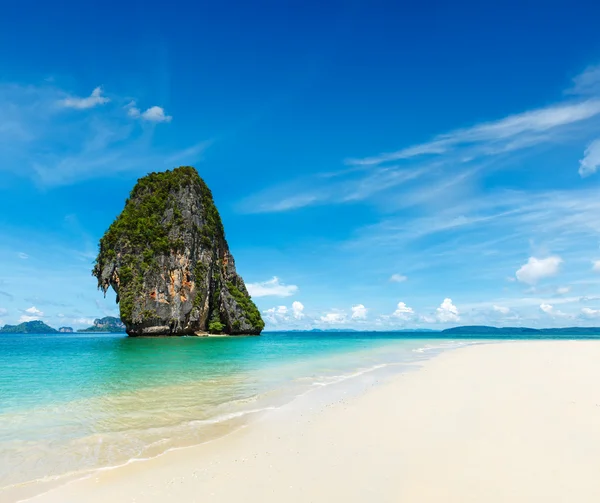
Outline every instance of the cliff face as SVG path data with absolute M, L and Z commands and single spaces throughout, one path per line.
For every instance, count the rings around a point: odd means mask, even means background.
M 124 323 L 120 319 L 115 317 L 108 316 L 100 319 L 95 319 L 92 326 L 85 329 L 79 330 L 79 332 L 93 332 L 116 333 L 121 333 L 125 332 L 126 328 Z
M 242 279 L 236 272 L 234 261 L 226 242 L 222 223 L 208 187 L 193 167 L 181 167 L 171 171 L 150 174 L 138 180 L 122 212 L 113 223 L 100 241 L 100 251 L 92 274 L 98 279 L 98 285 L 105 293 L 110 286 L 115 290 L 120 308 L 120 316 L 129 335 L 182 335 L 206 332 L 236 334 L 259 334 L 264 326 L 259 312 L 250 298 Z

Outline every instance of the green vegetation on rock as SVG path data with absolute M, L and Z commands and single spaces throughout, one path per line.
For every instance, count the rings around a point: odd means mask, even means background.
M 264 325 L 259 313 L 246 291 L 242 278 L 237 275 L 233 259 L 229 251 L 222 222 L 210 190 L 193 167 L 186 166 L 150 175 L 140 178 L 130 194 L 121 213 L 110 226 L 100 241 L 99 252 L 93 272 L 98 280 L 98 286 L 105 292 L 111 285 L 116 292 L 122 319 L 130 335 L 183 335 L 207 330 L 228 333 L 260 333 Z M 221 287 L 229 283 L 242 286 L 241 290 Z
M 0 328 L 0 333 L 25 334 L 55 334 L 59 332 L 57 330 L 49 326 L 43 322 L 38 320 L 26 322 L 16 325 L 6 325 L 2 328 Z
M 231 282 L 227 282 L 227 287 L 230 293 L 237 303 L 242 309 L 246 318 L 255 330 L 262 331 L 264 327 L 264 321 L 263 321 L 259 311 L 248 295 L 243 294 L 238 287 Z
M 94 320 L 93 326 L 83 329 L 77 331 L 79 332 L 93 332 L 116 333 L 121 333 L 125 332 L 125 326 L 120 319 L 115 317 L 108 316 L 103 318 L 97 319 Z

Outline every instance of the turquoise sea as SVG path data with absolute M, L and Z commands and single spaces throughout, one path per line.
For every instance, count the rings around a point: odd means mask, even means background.
M 268 333 L 258 337 L 216 338 L 129 338 L 121 334 L 0 335 L 0 490 L 83 474 L 97 468 L 120 465 L 132 459 L 152 457 L 174 447 L 197 444 L 227 433 L 264 412 L 289 402 L 298 396 L 331 384 L 384 372 L 388 375 L 406 370 L 407 366 L 447 349 L 488 340 L 483 338 L 441 338 L 435 334 L 379 333 Z

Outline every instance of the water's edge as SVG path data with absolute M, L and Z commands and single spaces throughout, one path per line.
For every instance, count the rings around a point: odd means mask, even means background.
M 288 389 L 285 387 L 269 391 L 249 402 L 247 408 L 236 412 L 213 417 L 209 419 L 193 421 L 195 427 L 204 430 L 202 438 L 188 439 L 176 445 L 165 445 L 158 442 L 154 445 L 148 445 L 143 456 L 134 456 L 120 463 L 67 473 L 55 476 L 45 477 L 6 487 L 0 490 L 0 496 L 7 501 L 26 501 L 32 497 L 77 480 L 91 476 L 99 471 L 112 470 L 133 463 L 143 462 L 163 455 L 174 450 L 183 449 L 214 441 L 219 439 L 264 418 L 269 412 L 292 405 L 299 398 L 309 394 L 319 396 L 321 400 L 333 400 L 342 388 L 346 396 L 362 393 L 373 386 L 386 382 L 402 373 L 420 368 L 422 363 L 446 351 L 476 344 L 496 342 L 491 340 L 474 340 L 444 341 L 441 345 L 429 344 L 425 341 L 417 347 L 410 349 L 410 356 L 399 361 L 390 361 L 362 367 L 346 374 L 328 376 L 324 379 L 313 376 L 298 378 L 305 381 L 301 387 L 296 379 Z

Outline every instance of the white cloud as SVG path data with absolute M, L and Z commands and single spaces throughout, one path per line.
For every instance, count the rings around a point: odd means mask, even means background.
M 27 254 L 23 252 L 19 252 L 18 255 L 19 258 L 25 260 L 29 258 L 29 254 L 28 256 Z
M 152 122 L 171 122 L 172 116 L 166 115 L 164 109 L 158 106 L 153 106 L 142 112 L 139 108 L 135 106 L 135 102 L 132 101 L 128 106 L 127 104 L 128 115 L 133 118 L 140 118 Z
M 389 281 L 394 282 L 401 283 L 399 282 L 404 282 L 408 279 L 407 276 L 399 274 L 392 274 L 390 278 L 389 277 Z
M 493 310 L 497 312 L 505 315 L 509 313 L 510 311 L 510 309 L 509 308 L 505 306 L 493 305 Z
M 357 305 L 351 307 L 352 314 L 351 317 L 354 320 L 362 320 L 366 319 L 368 310 L 364 305 L 360 304 Z
M 579 173 L 581 177 L 586 177 L 596 173 L 600 165 L 600 139 L 596 139 L 587 147 L 584 153 L 584 158 L 580 160 Z
M 305 317 L 304 310 L 304 305 L 298 301 L 294 301 L 292 305 L 291 309 L 284 305 L 273 307 L 263 311 L 266 320 L 272 324 L 276 325 L 283 323 L 293 322 L 293 320 L 300 320 Z
M 588 67 L 585 71 L 578 75 L 573 80 L 573 86 L 565 92 L 566 94 L 575 95 L 596 95 L 600 94 L 600 65 Z
M 19 323 L 34 321 L 38 320 L 44 316 L 44 313 L 38 309 L 34 306 L 24 310 L 24 313 L 28 313 L 20 316 Z
M 9 312 L 8 311 L 6 308 L 1 308 L 0 306 L 0 316 L 5 315 Z
M 443 323 L 452 322 L 456 322 L 460 320 L 459 309 L 455 306 L 450 298 L 445 298 L 441 305 L 436 310 L 436 317 L 439 322 Z
M 520 281 L 532 285 L 536 283 L 541 279 L 555 275 L 558 271 L 560 265 L 563 261 L 559 256 L 551 256 L 544 259 L 539 259 L 535 257 L 530 257 L 528 262 L 516 271 L 516 278 Z
M 0 82 L 0 172 L 9 172 L 28 177 L 41 189 L 67 185 L 84 180 L 121 176 L 125 174 L 140 175 L 147 174 L 150 165 L 157 169 L 183 164 L 192 165 L 201 160 L 202 152 L 210 142 L 202 142 L 200 138 L 196 139 L 193 145 L 183 143 L 174 149 L 166 148 L 164 142 L 154 135 L 161 134 L 150 128 L 133 127 L 122 106 L 123 98 L 116 97 L 110 103 L 89 110 L 90 113 L 64 113 L 66 109 L 60 104 L 68 94 L 54 85 L 42 84 L 37 86 Z M 178 159 L 177 163 L 168 160 Z
M 518 161 L 517 152 L 543 145 L 550 147 L 569 141 L 589 141 L 592 132 L 597 130 L 600 116 L 600 100 L 597 93 L 592 99 L 585 98 L 578 92 L 579 99 L 564 99 L 547 107 L 526 111 L 469 127 L 442 132 L 423 143 L 404 146 L 398 150 L 367 157 L 346 159 L 346 164 L 350 166 L 335 172 L 330 171 L 288 182 L 248 197 L 239 205 L 242 211 L 252 213 L 287 211 L 314 205 L 339 204 L 364 200 L 370 200 L 379 206 L 405 207 L 410 206 L 437 206 L 467 199 L 475 189 L 473 178 L 486 176 L 486 172 L 510 167 L 514 160 Z M 580 77 L 578 83 L 594 82 L 599 71 L 593 70 Z M 590 158 L 582 170 L 588 173 Z
M 592 270 L 595 272 L 600 272 L 600 260 L 597 260 L 592 262 Z
M 571 288 L 567 286 L 563 287 L 561 287 L 557 288 L 556 293 L 560 295 L 564 295 L 570 292 Z
M 303 311 L 304 311 L 304 306 L 301 302 L 297 301 L 292 302 L 292 314 L 294 318 L 298 320 L 302 319 L 305 315 Z
M 570 317 L 568 314 L 556 309 L 551 305 L 547 303 L 544 303 L 540 304 L 540 310 L 541 310 L 545 313 L 553 317 Z
M 396 310 L 393 312 L 392 316 L 396 318 L 404 320 L 408 320 L 414 316 L 415 314 L 414 310 L 403 302 L 398 302 Z
M 581 312 L 585 317 L 596 318 L 600 317 L 600 310 L 596 309 L 593 309 L 585 307 L 586 308 L 582 308 Z
M 273 277 L 271 280 L 259 283 L 250 283 L 246 285 L 249 293 L 253 297 L 260 297 L 271 296 L 286 297 L 291 296 L 298 291 L 298 287 L 295 285 L 286 285 L 280 282 L 279 277 Z
M 96 87 L 92 92 L 90 96 L 85 98 L 75 97 L 70 97 L 62 100 L 60 103 L 63 107 L 79 109 L 87 109 L 110 102 L 110 99 L 102 95 L 102 87 Z
M 320 317 L 320 321 L 327 324 L 338 324 L 346 322 L 346 317 L 345 313 L 339 312 L 330 312 Z
M 459 146 L 479 147 L 494 144 L 493 153 L 504 152 L 530 146 L 534 143 L 540 143 L 548 139 L 542 134 L 556 128 L 585 120 L 600 114 L 600 100 L 589 100 L 581 102 L 555 105 L 506 117 L 498 121 L 479 124 L 470 128 L 457 130 L 437 136 L 427 143 L 414 145 L 398 151 L 367 158 L 349 160 L 347 164 L 364 166 L 375 165 L 425 155 L 439 155 L 444 154 Z M 515 142 L 515 138 L 522 141 Z

